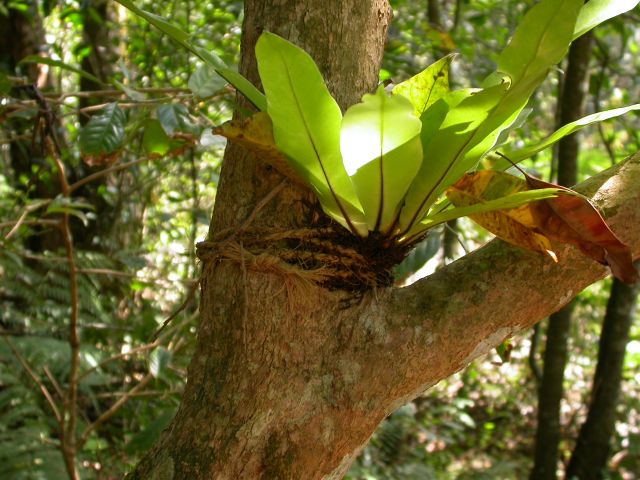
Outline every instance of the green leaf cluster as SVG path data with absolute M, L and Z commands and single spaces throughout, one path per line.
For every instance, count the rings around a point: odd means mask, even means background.
M 572 40 L 620 11 L 621 6 L 608 2 L 584 2 L 580 0 L 543 0 L 529 11 L 498 59 L 496 70 L 484 80 L 482 87 L 450 91 L 448 83 L 448 70 L 453 57 L 448 56 L 436 62 L 414 77 L 396 86 L 388 94 L 382 86 L 373 94 L 365 94 L 361 102 L 348 108 L 344 115 L 329 92 L 315 63 L 302 49 L 271 33 L 263 32 L 256 45 L 257 62 L 267 101 L 267 111 L 273 123 L 275 143 L 301 178 L 313 189 L 326 213 L 353 233 L 362 237 L 378 232 L 401 243 L 412 241 L 443 220 L 468 215 L 478 209 L 485 211 L 508 208 L 517 203 L 539 200 L 550 194 L 544 191 L 531 191 L 520 198 L 497 199 L 487 204 L 444 211 L 439 201 L 445 191 L 465 173 L 476 168 L 480 160 L 504 142 L 510 130 L 526 116 L 526 106 L 531 96 L 550 71 L 566 54 Z M 517 161 L 551 145 L 582 126 L 636 109 L 635 105 L 622 109 L 596 114 L 564 127 L 539 144 L 514 154 Z
M 449 90 L 448 72 L 453 56 L 449 55 L 388 92 L 380 86 L 374 94 L 365 94 L 361 103 L 351 106 L 343 115 L 313 60 L 304 50 L 272 33 L 263 32 L 256 45 L 256 56 L 264 94 L 238 73 L 228 69 L 220 59 L 193 44 L 188 35 L 165 20 L 138 8 L 128 0 L 117 1 L 144 18 L 203 60 L 205 64 L 191 77 L 190 86 L 199 97 L 210 96 L 223 85 L 218 75 L 230 83 L 260 110 L 267 112 L 272 122 L 275 143 L 297 174 L 316 194 L 323 209 L 328 215 L 355 235 L 366 238 L 373 231 L 401 243 L 414 241 L 444 218 L 450 219 L 470 214 L 475 209 L 504 209 L 514 204 L 514 198 L 497 199 L 486 205 L 447 210 L 448 204 L 439 201 L 445 191 L 465 173 L 476 168 L 481 159 L 504 143 L 510 131 L 522 122 L 528 113 L 527 102 L 552 68 L 565 56 L 572 41 L 604 21 L 633 8 L 638 1 L 590 0 L 542 0 L 529 11 L 498 58 L 496 70 L 485 79 L 480 88 Z M 512 152 L 517 161 L 524 159 L 587 124 L 616 116 L 639 107 L 633 106 L 596 114 L 564 127 L 540 143 L 521 152 Z M 527 202 L 547 197 L 550 193 L 532 191 L 525 196 Z

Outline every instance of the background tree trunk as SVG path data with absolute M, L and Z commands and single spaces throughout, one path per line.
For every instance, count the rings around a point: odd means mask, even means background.
M 637 297 L 640 290 L 640 282 L 630 287 L 614 278 L 600 337 L 597 365 L 591 395 L 591 400 L 587 417 L 581 428 L 567 471 L 566 479 L 597 480 L 605 478 L 606 466 L 610 451 L 610 442 L 615 426 L 616 410 L 620 389 L 626 347 L 635 314 Z
M 43 54 L 47 45 L 41 16 L 36 2 L 31 2 L 25 10 L 8 7 L 6 16 L 0 14 L 0 68 L 6 68 L 9 74 L 22 77 L 25 86 L 33 85 L 39 89 L 46 89 L 50 87 L 52 77 L 49 72 L 49 67 L 33 63 L 20 64 L 21 60 L 30 55 L 38 55 Z M 23 119 L 17 118 L 10 121 L 15 136 L 28 135 L 28 139 L 11 142 L 9 149 L 10 163 L 13 170 L 12 181 L 19 188 L 26 188 L 18 182 L 21 175 L 30 178 L 29 187 L 35 187 L 28 194 L 34 198 L 52 198 L 60 192 L 57 180 L 49 181 L 42 181 L 39 177 L 41 171 L 51 171 L 51 165 L 47 162 L 44 147 L 37 136 L 35 143 L 31 138 L 34 125 L 34 117 Z M 45 229 L 37 235 L 32 235 L 25 242 L 30 250 L 37 252 L 60 249 L 64 243 L 57 229 Z M 18 98 L 30 99 L 25 90 L 20 90 L 17 86 L 15 94 Z M 53 127 L 60 134 L 60 124 L 56 118 Z M 63 140 L 59 134 L 57 140 Z M 56 175 L 51 176 L 57 179 Z M 34 175 L 35 170 L 38 174 Z
M 82 19 L 82 47 L 89 50 L 82 59 L 81 68 L 104 83 L 99 83 L 85 77 L 79 77 L 79 86 L 81 91 L 89 92 L 104 89 L 113 76 L 118 54 L 115 41 L 117 30 L 112 28 L 114 3 L 106 0 L 92 0 L 85 3 L 81 9 Z M 109 181 L 109 177 L 105 176 L 82 187 L 76 192 L 77 196 L 87 198 L 95 208 L 95 218 L 86 226 L 76 226 L 74 233 L 79 247 L 106 251 L 115 246 L 114 237 L 124 235 L 117 220 L 121 213 L 121 204 L 113 205 L 104 200 L 104 196 L 99 193 Z M 88 165 L 83 161 L 73 169 L 74 178 L 83 178 L 102 169 L 104 165 Z M 80 97 L 78 106 L 81 109 L 104 102 L 104 98 Z M 77 119 L 83 127 L 94 115 L 101 114 L 100 110 L 81 112 Z M 135 231 L 137 218 L 132 220 L 126 229 Z M 132 248 L 134 242 L 129 242 L 127 247 Z
M 560 406 L 563 396 L 564 371 L 567 359 L 567 347 L 570 331 L 573 306 L 573 301 L 550 316 L 547 332 L 543 374 L 538 396 L 538 420 L 535 444 L 534 465 L 531 475 L 531 480 L 552 480 L 556 478 L 558 455 L 558 447 L 560 439 Z M 564 125 L 580 118 L 582 114 L 588 76 L 588 70 L 592 41 L 591 32 L 575 40 L 570 48 L 566 76 L 558 106 L 560 113 L 560 124 Z M 579 146 L 577 133 L 560 140 L 558 147 L 558 184 L 572 187 L 577 181 Z

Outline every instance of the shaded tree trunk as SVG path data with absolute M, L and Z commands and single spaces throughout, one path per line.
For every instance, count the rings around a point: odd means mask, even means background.
M 379 423 L 385 416 L 515 333 L 521 331 L 566 303 L 567 299 L 608 272 L 570 247 L 560 248 L 561 263 L 555 264 L 537 255 L 497 241 L 405 289 L 381 288 L 356 295 L 339 289 L 330 290 L 303 279 L 310 271 L 282 263 L 275 254 L 286 253 L 287 244 L 275 243 L 268 254 L 253 254 L 245 249 L 243 223 L 251 218 L 250 227 L 292 229 L 313 227 L 319 211 L 309 191 L 282 182 L 281 176 L 233 145 L 226 152 L 208 242 L 198 249 L 203 262 L 201 316 L 196 350 L 189 369 L 189 378 L 178 413 L 155 447 L 142 460 L 130 477 L 136 479 L 233 479 L 340 479 Z M 315 59 L 342 108 L 358 101 L 362 93 L 374 90 L 390 11 L 385 0 L 326 2 L 283 0 L 250 0 L 246 2 L 240 72 L 257 82 L 253 45 L 263 28 L 278 33 L 306 49 Z M 579 189 L 611 214 L 608 220 L 615 231 L 625 225 L 640 225 L 640 199 L 633 185 L 640 180 L 640 154 L 581 185 Z M 640 226 L 622 230 L 621 235 L 640 256 Z M 609 177 L 621 183 L 620 190 L 594 195 Z M 220 236 L 228 228 L 237 229 L 229 238 Z M 278 192 L 258 210 L 254 208 L 274 192 Z
M 51 80 L 48 67 L 32 63 L 21 64 L 20 62 L 25 56 L 42 54 L 46 46 L 45 32 L 38 8 L 37 2 L 29 2 L 27 9 L 7 8 L 7 15 L 0 15 L 0 68 L 12 75 L 17 75 L 24 84 L 14 88 L 12 94 L 19 98 L 28 99 L 27 90 L 20 88 L 33 85 L 40 89 L 45 89 L 50 86 Z M 36 127 L 35 116 L 26 118 L 16 117 L 3 120 L 10 135 L 17 137 L 25 136 L 29 139 L 21 139 L 11 142 L 9 146 L 9 159 L 13 175 L 12 183 L 19 189 L 25 189 L 18 179 L 22 176 L 29 178 L 29 195 L 33 198 L 52 198 L 60 192 L 58 180 L 46 158 L 42 143 L 32 141 L 33 131 Z M 33 251 L 55 250 L 63 246 L 62 238 L 57 229 L 44 229 L 26 239 L 25 244 Z M 51 172 L 51 180 L 41 181 L 39 176 L 41 171 Z M 59 133 L 60 125 L 57 119 L 51 127 Z M 61 141 L 60 134 L 57 139 Z
M 88 50 L 81 62 L 81 68 L 101 81 L 106 83 L 111 78 L 117 58 L 113 36 L 114 29 L 109 25 L 113 18 L 110 7 L 114 7 L 112 3 L 105 0 L 91 0 L 82 9 L 82 46 Z M 88 77 L 80 77 L 80 91 L 94 91 L 104 88 L 104 83 L 98 83 Z M 80 108 L 103 102 L 105 100 L 86 97 L 82 97 L 78 100 Z M 90 118 L 92 113 L 79 115 L 79 121 L 83 126 Z
M 582 426 L 567 471 L 566 479 L 597 480 L 605 478 L 606 466 L 610 451 L 611 437 L 614 431 L 616 408 L 619 396 L 626 347 L 635 314 L 637 297 L 640 290 L 640 282 L 630 287 L 614 278 L 608 302 L 599 343 L 598 358 L 587 419 Z
M 563 395 L 564 372 L 567 359 L 567 346 L 569 337 L 573 307 L 573 302 L 565 306 L 559 311 L 550 316 L 547 334 L 542 381 L 539 388 L 538 419 L 535 442 L 534 465 L 530 479 L 535 480 L 555 479 L 558 460 L 558 449 L 560 438 L 560 405 Z M 590 33 L 578 39 L 570 46 L 566 76 L 562 90 L 562 97 L 558 104 L 560 124 L 564 125 L 580 118 L 582 114 L 588 76 L 588 69 L 591 50 L 592 37 Z M 577 181 L 579 146 L 577 133 L 560 140 L 558 147 L 558 184 L 572 187 Z
M 85 3 L 81 9 L 82 19 L 82 47 L 88 51 L 81 61 L 81 68 L 98 79 L 101 83 L 85 77 L 79 77 L 79 86 L 81 91 L 89 92 L 104 89 L 113 76 L 117 55 L 115 40 L 115 29 L 111 28 L 113 23 L 113 3 L 106 0 L 92 0 Z M 87 226 L 74 223 L 74 236 L 79 247 L 90 249 L 105 250 L 120 248 L 127 243 L 127 248 L 134 248 L 133 242 L 114 242 L 108 243 L 115 235 L 124 236 L 127 230 L 134 231 L 140 227 L 136 217 L 125 227 L 117 222 L 121 212 L 121 204 L 113 205 L 105 200 L 100 192 L 113 177 L 104 176 L 81 187 L 74 195 L 87 198 L 95 208 L 95 216 Z M 82 112 L 83 108 L 106 102 L 102 97 L 80 97 L 78 106 L 81 112 L 77 119 L 83 127 L 92 117 L 101 111 Z M 73 174 L 76 179 L 88 176 L 104 168 L 104 165 L 89 165 L 82 162 L 74 168 Z
M 560 406 L 563 396 L 563 388 L 564 374 L 567 357 L 568 341 L 574 303 L 573 301 L 557 312 L 551 315 L 548 322 L 542 379 L 538 392 L 538 406 L 537 425 L 535 441 L 534 467 L 530 475 L 531 480 L 546 479 L 555 479 L 558 462 L 558 448 L 561 437 Z
M 442 30 L 441 11 L 440 4 L 440 0 L 427 0 L 427 15 L 429 23 L 431 27 L 437 30 Z

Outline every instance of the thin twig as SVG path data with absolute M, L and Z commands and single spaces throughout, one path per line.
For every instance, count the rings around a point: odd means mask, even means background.
M 110 418 L 125 405 L 128 400 L 143 388 L 144 388 L 149 381 L 153 379 L 153 375 L 149 373 L 130 390 L 124 394 L 107 410 L 103 413 L 92 423 L 85 428 L 78 441 L 78 446 L 82 447 L 87 440 L 90 433 L 101 425 Z
M 32 138 L 31 134 L 21 134 L 23 135 L 18 135 L 10 137 L 4 139 L 0 139 L 0 145 L 10 144 L 16 142 L 20 141 L 29 140 Z
M 182 390 L 170 390 L 162 391 L 148 390 L 131 394 L 130 392 L 107 392 L 96 394 L 96 398 L 105 398 L 122 397 L 127 395 L 131 398 L 140 397 L 148 397 L 173 395 L 182 393 Z
M 200 284 L 200 278 L 190 286 L 185 299 L 181 305 L 170 315 L 156 331 L 153 336 L 154 340 L 159 338 L 160 333 L 165 329 L 167 325 L 177 317 L 181 312 L 185 310 L 190 303 L 191 303 Z
M 81 381 L 94 371 L 113 361 L 134 355 L 137 353 L 152 349 L 159 345 L 159 340 L 154 341 L 154 342 L 137 347 L 126 352 L 114 355 L 102 361 L 96 365 L 88 369 L 82 373 L 78 377 L 78 381 Z
M 149 373 L 138 382 L 139 383 L 127 392 L 123 393 L 119 400 L 118 400 L 107 410 L 103 413 L 92 423 L 87 426 L 81 435 L 77 445 L 81 448 L 88 439 L 90 433 L 110 418 L 125 405 L 128 400 L 138 395 L 141 389 L 144 388 L 149 381 L 153 379 L 153 375 Z M 185 343 L 178 342 L 171 350 L 175 355 Z M 158 344 L 163 340 L 160 338 L 157 341 Z M 131 354 L 133 351 L 127 353 Z
M 68 386 L 65 404 L 65 411 L 66 425 L 62 445 L 62 452 L 69 475 L 72 480 L 76 480 L 78 476 L 75 466 L 75 457 L 77 449 L 76 440 L 78 381 L 78 375 L 80 360 L 80 347 L 78 331 L 79 302 L 78 293 L 77 271 L 74 256 L 73 239 L 70 226 L 69 214 L 65 212 L 62 216 L 61 230 L 64 242 L 69 272 L 69 284 L 71 307 L 68 342 L 70 347 L 70 364 Z M 71 190 L 66 178 L 64 167 L 59 155 L 50 138 L 46 136 L 44 140 L 45 145 L 57 168 L 62 194 L 65 198 L 69 199 L 71 195 Z
M 51 373 L 48 367 L 49 366 L 44 365 L 43 370 L 48 379 L 51 383 L 55 389 L 56 393 L 60 399 L 64 400 L 64 394 L 62 389 L 58 383 L 55 378 Z
M 62 99 L 71 97 L 80 98 L 87 98 L 111 96 L 125 96 L 128 94 L 121 90 L 109 89 L 103 90 L 86 91 L 70 92 L 53 92 L 45 95 L 46 98 L 51 99 Z M 187 88 L 166 88 L 148 87 L 146 88 L 137 88 L 134 90 L 141 93 L 156 94 L 190 93 L 192 91 Z
M 56 405 L 54 400 L 47 388 L 38 377 L 12 343 L 7 337 L 2 337 L 22 367 L 28 375 L 38 387 L 43 395 L 46 401 L 53 413 L 56 420 L 61 427 L 62 425 L 62 417 L 59 410 Z
M 11 229 L 5 237 L 5 239 L 9 239 L 19 228 L 19 227 L 25 223 L 25 220 L 28 214 L 51 203 L 53 199 L 48 200 L 43 200 L 27 206 L 22 213 L 18 219 L 14 222 L 6 222 L 2 225 L 10 226 L 8 225 L 14 224 L 13 228 Z
M 95 274 L 96 275 L 106 275 L 126 277 L 134 277 L 137 275 L 134 273 L 124 272 L 116 270 L 99 268 L 78 268 L 77 273 L 89 275 Z
M 6 222 L 0 222 L 0 228 L 7 228 L 12 227 L 12 231 L 16 229 L 16 227 L 23 225 L 49 226 L 55 227 L 59 226 L 60 221 L 56 220 L 40 219 L 30 220 L 22 221 L 19 225 L 16 221 Z M 21 220 L 19 218 L 18 222 Z
M 150 157 L 144 157 L 124 163 L 112 166 L 108 168 L 99 171 L 95 173 L 81 179 L 70 185 L 69 186 L 69 190 L 71 194 L 73 192 L 82 186 L 95 180 L 107 175 L 118 171 L 123 170 L 140 163 L 150 160 Z
M 13 227 L 8 233 L 5 237 L 5 240 L 8 240 L 19 228 L 23 223 L 28 214 L 28 209 L 25 209 L 18 219 L 15 223 Z

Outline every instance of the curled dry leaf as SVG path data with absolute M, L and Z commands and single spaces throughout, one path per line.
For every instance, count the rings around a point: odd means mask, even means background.
M 465 175 L 447 191 L 448 198 L 457 206 L 464 206 L 495 199 L 520 191 L 554 188 L 562 193 L 555 197 L 537 201 L 514 209 L 508 209 L 470 216 L 474 221 L 504 240 L 521 247 L 549 254 L 555 258 L 551 248 L 550 240 L 575 245 L 586 255 L 602 264 L 609 266 L 614 276 L 624 282 L 633 283 L 638 280 L 638 272 L 634 266 L 630 249 L 622 243 L 610 229 L 598 211 L 587 198 L 570 189 L 540 180 L 525 173 L 526 181 L 502 172 L 486 170 Z
M 638 272 L 633 263 L 630 249 L 620 241 L 616 235 L 612 232 L 599 212 L 588 199 L 567 188 L 561 187 L 530 176 L 525 173 L 527 184 L 531 189 L 548 188 L 552 186 L 567 191 L 567 195 L 560 195 L 553 198 L 531 204 L 533 214 L 537 224 L 537 228 L 549 238 L 562 243 L 569 243 L 575 245 L 586 255 L 602 264 L 610 266 L 613 276 L 626 283 L 634 283 L 639 279 Z
M 536 231 L 534 218 L 529 203 L 516 208 L 497 210 L 484 213 L 470 215 L 471 219 L 498 237 L 514 245 L 549 255 L 553 260 L 558 261 L 550 242 L 545 236 Z M 448 189 L 446 193 L 449 200 L 457 207 L 464 207 L 497 199 L 515 193 L 527 190 L 527 185 L 523 180 L 503 172 L 488 170 L 482 170 L 465 175 Z
M 285 157 L 277 148 L 274 141 L 272 123 L 268 115 L 264 112 L 258 112 L 243 120 L 232 120 L 212 129 L 213 133 L 224 137 L 232 142 L 242 146 L 251 152 L 257 158 L 267 163 L 273 167 L 283 175 L 299 184 L 303 184 L 303 182 L 296 174 L 287 161 Z

